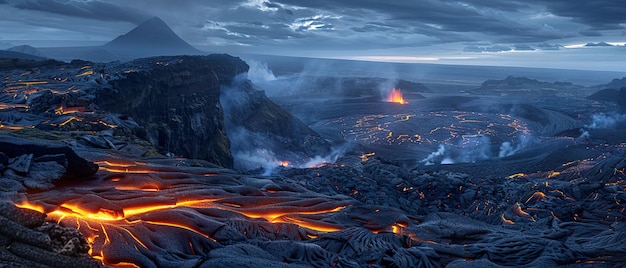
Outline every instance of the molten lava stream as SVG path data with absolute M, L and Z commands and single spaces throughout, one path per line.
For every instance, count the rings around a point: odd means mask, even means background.
M 252 228 L 260 220 L 276 226 L 287 224 L 298 226 L 308 235 L 314 236 L 321 232 L 341 231 L 342 227 L 326 220 L 333 214 L 352 204 L 349 199 L 339 196 L 324 196 L 306 191 L 282 190 L 280 186 L 273 185 L 274 191 L 260 191 L 258 186 L 263 180 L 247 185 L 234 177 L 222 175 L 212 169 L 190 170 L 185 174 L 185 168 L 160 164 L 117 159 L 96 162 L 102 167 L 95 179 L 57 187 L 49 191 L 29 194 L 28 200 L 15 205 L 48 214 L 48 220 L 57 222 L 61 225 L 78 229 L 84 236 L 91 247 L 90 255 L 108 265 L 118 267 L 155 267 L 163 256 L 180 256 L 206 258 L 209 251 L 220 246 L 220 241 L 232 241 L 245 234 L 247 228 Z M 244 229 L 230 226 L 233 221 L 246 222 Z M 271 231 L 261 228 L 254 232 L 262 233 Z
M 391 92 L 388 95 L 386 101 L 388 102 L 392 102 L 402 104 L 408 104 L 408 102 L 403 98 L 403 94 L 402 93 L 399 89 L 393 88 Z

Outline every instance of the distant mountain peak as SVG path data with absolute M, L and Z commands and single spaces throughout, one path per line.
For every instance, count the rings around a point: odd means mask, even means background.
M 164 21 L 157 16 L 155 16 L 147 20 L 140 24 L 141 25 L 157 24 L 161 24 L 159 25 L 169 27 Z
M 139 57 L 144 56 L 169 55 L 190 54 L 197 54 L 202 53 L 196 49 L 178 36 L 163 20 L 157 17 L 153 17 L 139 25 L 127 33 L 119 36 L 105 45 L 105 48 L 110 49 L 114 51 Z

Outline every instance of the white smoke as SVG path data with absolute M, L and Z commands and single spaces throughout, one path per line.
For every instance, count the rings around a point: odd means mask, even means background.
M 441 162 L 442 165 L 454 164 L 455 163 L 453 159 L 448 157 L 445 157 Z
M 442 144 L 440 144 L 437 151 L 433 152 L 427 156 L 427 157 L 420 161 L 420 162 L 425 164 L 426 165 L 434 165 L 438 159 L 444 158 L 444 157 L 446 150 L 444 145 Z M 443 161 L 439 162 L 443 164 Z
M 578 131 L 582 134 L 575 140 L 578 142 L 583 142 L 587 141 L 591 139 L 591 136 L 589 132 L 583 128 L 582 128 Z
M 500 147 L 500 151 L 499 152 L 498 157 L 503 158 L 501 157 L 506 157 L 514 154 L 519 150 L 517 147 L 513 147 L 511 143 L 512 142 L 503 142 Z
M 459 155 L 456 162 L 465 162 L 463 163 L 472 162 L 493 158 L 493 154 L 491 148 L 491 139 L 487 136 L 471 136 L 465 139 L 461 145 Z
M 489 136 L 467 136 L 455 144 L 447 144 L 449 145 L 440 144 L 437 150 L 431 153 L 419 162 L 426 165 L 443 164 L 468 163 L 496 158 L 508 157 L 517 153 L 523 149 L 529 146 L 532 140 L 530 136 L 521 136 L 514 142 L 507 141 L 501 143 L 497 151 L 494 143 L 493 145 Z
M 262 175 L 267 176 L 272 175 L 276 169 L 280 167 L 285 168 L 313 168 L 328 164 L 334 164 L 340 157 L 344 155 L 347 148 L 347 146 L 342 146 L 334 149 L 327 155 L 320 155 L 312 157 L 303 163 L 293 159 L 279 159 L 272 150 L 265 148 L 259 148 L 243 151 L 238 151 L 233 154 L 236 161 L 236 168 L 249 171 L 261 170 L 263 171 Z
M 330 154 L 329 154 L 325 156 L 316 156 L 310 159 L 306 162 L 303 164 L 298 165 L 295 167 L 302 168 L 312 168 L 327 164 L 334 164 L 339 158 L 343 156 L 348 148 L 349 143 L 344 145 L 337 148 L 333 148 Z
M 596 114 L 592 115 L 592 122 L 590 125 L 586 125 L 587 128 L 594 129 L 604 129 L 613 128 L 619 125 L 626 124 L 626 114 L 606 114 L 602 113 L 600 114 Z
M 277 79 L 273 72 L 268 68 L 267 63 L 263 62 L 259 62 L 254 60 L 246 60 L 246 62 L 249 66 L 249 69 L 247 77 L 254 83 L 257 84 L 269 81 L 273 81 Z
M 263 175 L 266 176 L 271 175 L 276 168 L 283 166 L 287 163 L 278 159 L 277 159 L 272 151 L 264 148 L 259 148 L 251 151 L 238 151 L 233 155 L 237 162 L 236 164 L 237 168 L 245 170 L 250 170 L 263 169 Z
M 532 141 L 532 136 L 522 135 L 518 136 L 516 145 L 512 142 L 503 142 L 500 146 L 498 156 L 500 158 L 511 156 L 517 153 L 521 150 L 529 146 L 529 145 Z

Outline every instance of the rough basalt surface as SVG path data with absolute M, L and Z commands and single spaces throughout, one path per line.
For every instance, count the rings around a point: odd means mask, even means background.
M 16 208 L 13 204 L 3 201 L 0 205 L 0 266 L 7 267 L 103 267 L 100 262 L 91 258 L 87 253 L 89 249 L 89 245 L 80 233 L 75 229 L 62 227 L 55 223 L 44 222 L 46 215 L 32 210 Z

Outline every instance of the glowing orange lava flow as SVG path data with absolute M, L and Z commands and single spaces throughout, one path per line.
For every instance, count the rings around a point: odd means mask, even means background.
M 339 231 L 343 228 L 336 223 L 328 220 L 333 214 L 352 204 L 349 198 L 342 196 L 326 196 L 304 190 L 298 191 L 288 187 L 284 189 L 270 181 L 254 178 L 240 179 L 236 177 L 219 174 L 223 169 L 180 167 L 173 163 L 166 164 L 125 160 L 108 160 L 95 162 L 101 167 L 95 179 L 58 187 L 49 191 L 29 194 L 28 199 L 15 205 L 48 214 L 48 220 L 55 221 L 62 225 L 78 229 L 91 245 L 90 254 L 107 265 L 118 267 L 140 267 L 155 266 L 151 257 L 156 251 L 176 255 L 202 255 L 219 246 L 220 241 L 233 241 L 252 232 L 263 237 L 276 237 L 288 234 L 290 239 L 302 240 L 317 236 L 321 232 Z
M 392 102 L 401 104 L 405 104 L 409 103 L 404 100 L 402 92 L 398 89 L 394 88 L 392 90 L 387 97 L 386 101 L 388 102 Z

